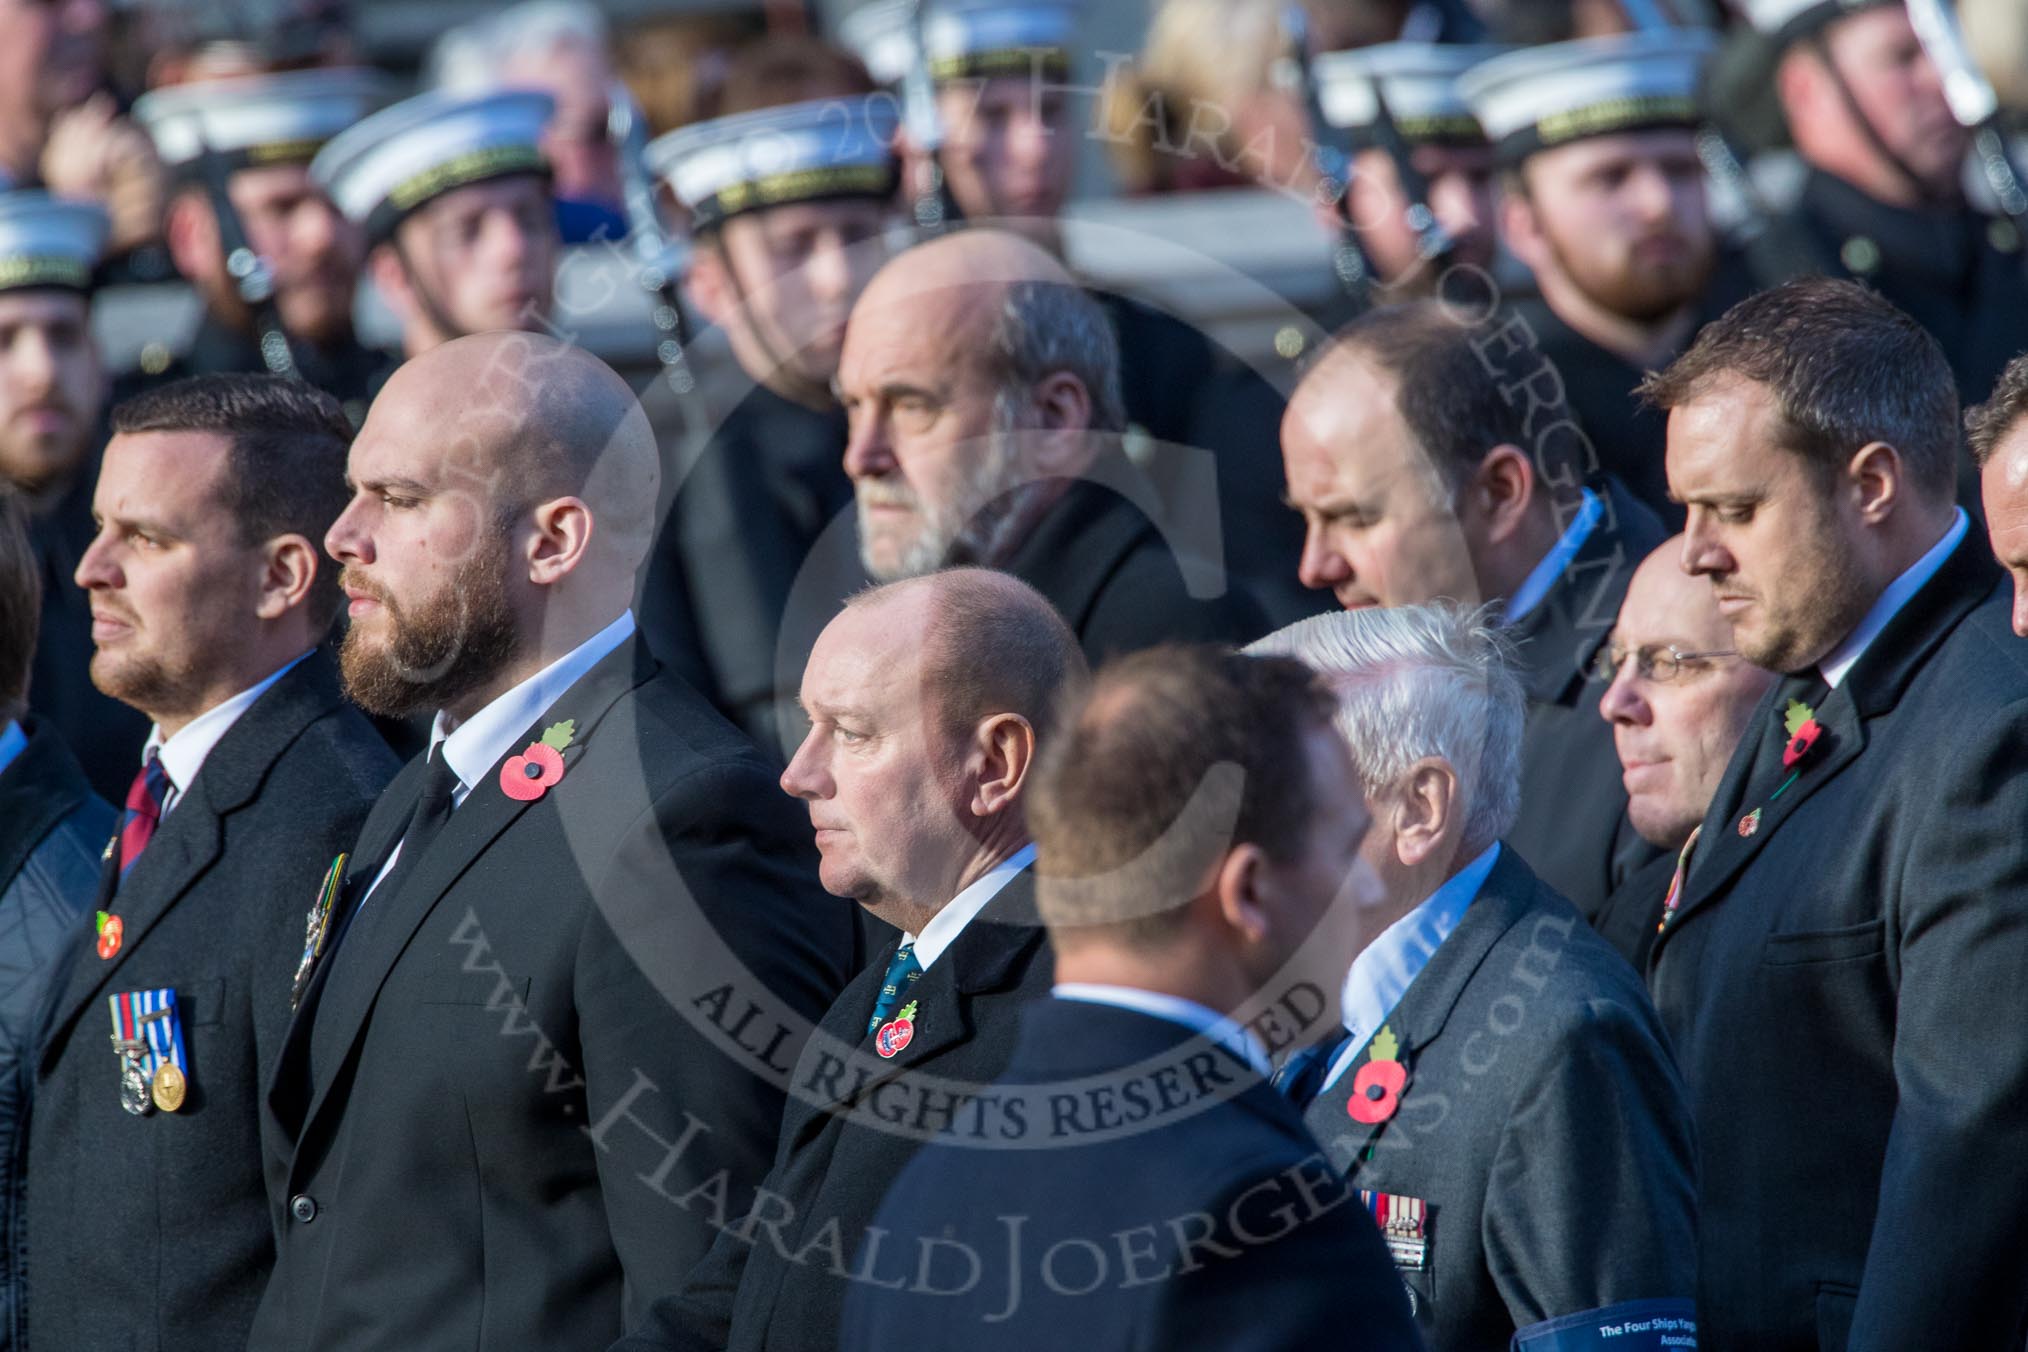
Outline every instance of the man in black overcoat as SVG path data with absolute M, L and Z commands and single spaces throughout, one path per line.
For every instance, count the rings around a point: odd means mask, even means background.
M 2028 1188 L 2028 1044 L 2010 1034 L 2011 1002 L 2028 967 L 2028 866 L 2019 826 L 2028 812 L 2028 659 L 2008 628 L 2009 598 L 1986 545 L 1952 501 L 1960 452 L 1955 387 L 1943 349 L 1912 319 L 1857 283 L 1819 280 L 1788 284 L 1738 305 L 1648 387 L 1669 416 L 1669 484 L 1690 512 L 1682 566 L 1708 579 L 1743 656 L 1784 675 L 1757 709 L 1706 814 L 1646 970 L 1689 1086 L 1699 1142 L 1701 1329 L 1709 1344 L 1736 1349 L 2014 1347 L 2028 1328 L 2028 1291 L 2014 1256 L 2028 1236 L 2028 1213 L 2012 1201 Z

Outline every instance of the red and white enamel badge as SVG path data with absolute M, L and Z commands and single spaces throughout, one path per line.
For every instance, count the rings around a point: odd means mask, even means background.
M 913 1017 L 917 1008 L 916 1002 L 910 1001 L 898 1011 L 896 1017 L 880 1027 L 875 1036 L 875 1049 L 881 1057 L 891 1059 L 907 1047 L 912 1040 L 914 1029 Z

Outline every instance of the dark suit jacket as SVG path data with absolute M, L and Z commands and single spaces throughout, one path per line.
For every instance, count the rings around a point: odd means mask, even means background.
M 1427 1267 L 1404 1272 L 1425 1337 L 1440 1352 L 1505 1350 L 1516 1332 L 1555 1318 L 1640 1301 L 1679 1299 L 1685 1316 L 1695 1289 L 1696 1186 L 1689 1110 L 1659 1020 L 1634 971 L 1507 846 L 1478 895 L 1386 1021 L 1409 1077 L 1392 1120 L 1366 1126 L 1348 1115 L 1359 1067 L 1370 1059 L 1371 1045 L 1309 1107 L 1304 1120 L 1356 1187 L 1428 1202 Z
M 304 943 L 304 922 L 330 858 L 347 844 L 397 766 L 381 739 L 340 694 L 332 659 L 321 650 L 299 663 L 258 699 L 220 739 L 123 881 L 106 861 L 98 906 L 123 919 L 123 944 L 110 961 L 98 957 L 89 916 L 73 927 L 47 1015 L 31 1129 L 29 1177 L 29 1320 L 38 1348 L 221 1348 L 243 1344 L 274 1253 L 260 1163 L 260 1088 L 288 1027 L 291 984 Z M 177 993 L 189 1063 L 188 1099 L 180 1111 L 133 1117 L 120 1107 L 118 1065 L 109 1043 L 108 995 L 166 986 Z
M 1214 580 L 1223 590 L 1214 595 L 1193 596 L 1186 582 L 1181 557 L 1199 567 L 1191 531 L 1179 526 L 1172 544 L 1148 512 L 1159 511 L 1152 488 L 1121 456 L 1102 455 L 1086 478 L 1073 482 L 999 568 L 1032 585 L 1053 603 L 1077 636 L 1090 663 L 1166 641 L 1200 641 L 1242 645 L 1266 633 L 1266 616 L 1233 577 Z M 1142 494 L 1142 506 L 1122 493 Z
M 1407 1351 L 1421 1346 L 1378 1230 L 1320 1154 L 1292 1105 L 1235 1056 L 1165 1019 L 1107 1005 L 1044 998 L 1025 1008 L 1021 1040 L 1007 1077 L 988 1092 L 1024 1109 L 1002 1148 L 946 1139 L 925 1146 L 889 1191 L 875 1223 L 893 1257 L 865 1268 L 848 1301 L 842 1347 L 857 1352 L 910 1347 L 1036 1352 L 1043 1348 L 1289 1350 L 1337 1346 Z M 969 1284 L 967 1249 L 981 1271 Z
M 853 933 L 848 905 L 817 890 L 807 827 L 753 746 L 634 641 L 605 656 L 528 728 L 527 743 L 564 718 L 575 721 L 562 779 L 534 802 L 509 799 L 489 771 L 399 885 L 373 895 L 374 923 L 326 951 L 293 1023 L 266 1097 L 267 1174 L 278 1256 L 250 1344 L 257 1349 L 605 1347 L 703 1253 L 712 1212 L 743 1201 L 766 1167 L 788 1067 L 808 1026 L 846 979 Z M 342 890 L 349 909 L 405 831 L 424 774 L 421 760 L 407 767 L 362 829 Z M 334 958 L 358 969 L 327 985 Z
M 1049 989 L 1054 959 L 1034 916 L 1032 876 L 1024 872 L 1010 881 L 909 990 L 919 1007 L 913 1040 L 890 1061 L 875 1056 L 865 1028 L 895 946 L 875 958 L 833 1004 L 796 1067 L 773 1166 L 762 1185 L 766 1207 L 722 1230 L 702 1263 L 690 1275 L 679 1298 L 657 1308 L 654 1333 L 627 1341 L 613 1352 L 648 1352 L 657 1348 L 833 1349 L 849 1283 L 840 1276 L 877 1210 L 884 1191 L 929 1132 L 950 1118 L 950 1094 L 988 1083 L 1005 1071 L 1017 1040 L 1019 1003 Z M 789 1255 L 823 1252 L 828 1245 L 839 1249 L 835 1263 Z M 971 1129 L 970 1113 L 958 1113 L 958 1130 Z M 981 1131 L 997 1130 L 997 1122 L 982 1118 Z
M 22 720 L 29 744 L 0 774 L 0 1350 L 26 1347 L 22 1302 L 25 1287 L 27 1130 L 41 1009 L 61 951 L 80 914 L 90 907 L 100 875 L 100 854 L 116 823 L 115 811 L 92 792 L 79 765 L 53 728 L 34 720 Z
M 1596 930 L 1638 971 L 1645 971 L 1648 954 L 1656 941 L 1663 903 L 1677 867 L 1678 853 L 1664 850 L 1625 878 L 1592 919 Z
M 1550 886 L 1591 917 L 1615 886 L 1655 853 L 1633 830 L 1626 816 L 1627 799 L 1610 726 L 1598 713 L 1605 686 L 1590 675 L 1593 658 L 1610 633 L 1634 569 L 1666 537 L 1658 520 L 1617 482 L 1607 478 L 1601 486 L 1608 510 L 1574 560 L 1541 601 L 1507 632 L 1516 644 L 1528 707 L 1522 750 L 1520 815 L 1507 837 Z
M 2028 1324 L 2028 1287 L 2019 1264 L 2028 1233 L 2028 1041 L 2017 1035 L 2019 995 L 2028 983 L 2028 775 L 2028 648 L 2009 631 L 2009 593 L 1977 527 L 1896 616 L 1815 712 L 1824 733 L 1779 799 L 1781 711 L 1804 683 L 1782 680 L 1762 704 L 1713 798 L 1677 911 L 1649 958 L 1650 985 L 1673 1038 L 1696 1110 L 1703 1186 L 1700 1301 L 1711 1345 L 1742 1349 L 2020 1348 Z M 1749 837 L 1737 825 L 1756 806 L 1763 814 Z
M 842 467 L 846 433 L 842 411 L 813 411 L 752 382 L 736 369 L 724 377 L 745 393 L 722 417 L 699 427 L 689 415 L 709 402 L 680 405 L 660 380 L 648 393 L 664 464 L 660 532 L 643 572 L 637 613 L 648 644 L 772 756 L 784 757 L 785 712 L 800 685 L 808 647 L 786 623 L 794 592 L 816 591 L 829 619 L 839 601 L 865 580 L 856 558 L 852 486 Z

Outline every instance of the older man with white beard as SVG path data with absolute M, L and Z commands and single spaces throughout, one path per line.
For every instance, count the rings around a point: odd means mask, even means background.
M 891 581 L 961 564 L 994 567 L 1027 581 L 1059 608 L 1091 661 L 1167 640 L 1245 641 L 1266 628 L 1252 599 L 1223 581 L 1215 564 L 1200 556 L 1217 540 L 1179 539 L 1155 515 L 1154 493 L 1113 445 L 1123 428 L 1118 344 L 1102 310 L 1049 253 L 1009 233 L 979 228 L 919 245 L 894 258 L 867 286 L 848 323 L 837 384 L 850 429 L 844 464 L 855 488 L 862 562 L 876 580 Z

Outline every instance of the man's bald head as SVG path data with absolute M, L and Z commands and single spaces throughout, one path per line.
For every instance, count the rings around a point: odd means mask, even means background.
M 947 734 L 961 737 L 993 713 L 1017 713 L 1043 737 L 1061 699 L 1083 684 L 1089 672 L 1076 636 L 1051 603 L 1031 586 L 1007 574 L 985 568 L 955 568 L 862 591 L 846 600 L 847 609 L 890 615 L 912 613 L 921 616 L 921 681 L 926 703 Z
M 1117 341 L 1107 315 L 1050 254 L 999 230 L 969 230 L 906 250 L 876 275 L 851 311 L 834 388 L 850 425 L 843 464 L 856 489 L 862 560 L 871 576 L 886 582 L 958 562 L 1003 564 L 1064 486 L 1086 473 L 1103 442 L 1092 434 L 1125 431 Z
M 374 403 L 362 436 L 383 430 L 374 424 L 406 425 L 411 436 L 427 428 L 466 473 L 490 485 L 495 513 L 511 516 L 548 500 L 572 496 L 584 500 L 596 522 L 595 553 L 632 574 L 651 542 L 660 465 L 652 430 L 631 388 L 609 366 L 579 348 L 544 335 L 503 331 L 466 336 L 437 347 L 398 368 Z
M 651 541 L 659 466 L 652 433 L 629 387 L 594 357 L 541 335 L 491 331 L 445 343 L 399 368 L 376 400 L 347 457 L 352 499 L 325 536 L 326 549 L 340 564 L 351 619 L 342 655 L 347 691 L 363 708 L 395 718 L 437 709 L 461 719 L 618 620 L 633 602 L 636 573 Z
M 849 350 L 857 329 L 862 350 L 897 333 L 937 334 L 949 361 L 984 362 L 994 381 L 1029 386 L 1051 373 L 1066 372 L 1077 377 L 1091 399 L 1090 427 L 1105 432 L 1125 429 L 1119 389 L 1117 340 L 1102 309 L 1054 255 L 1021 237 L 1000 229 L 973 228 L 941 236 L 902 251 L 877 272 L 854 306 L 845 341 Z

